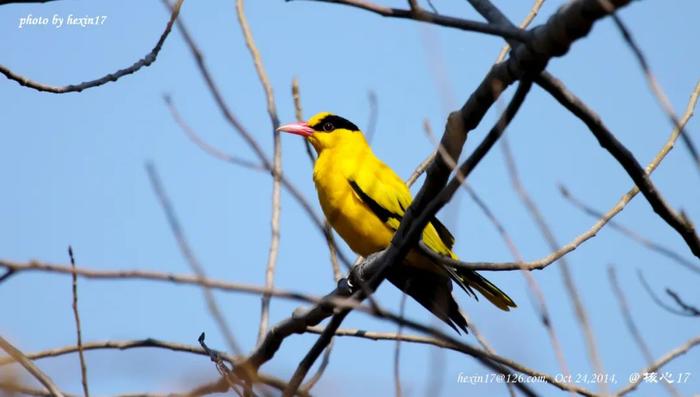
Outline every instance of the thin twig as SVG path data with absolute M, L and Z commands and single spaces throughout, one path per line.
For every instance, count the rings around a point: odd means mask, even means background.
M 612 18 L 616 26 L 622 35 L 624 40 L 628 45 L 634 54 L 638 61 L 648 84 L 654 96 L 661 107 L 668 117 L 674 127 L 680 129 L 681 138 L 685 145 L 695 164 L 697 170 L 700 171 L 700 156 L 696 147 L 687 131 L 682 127 L 679 119 L 675 112 L 671 103 L 663 88 L 656 78 L 640 47 L 620 17 L 616 13 L 612 13 Z
M 352 307 L 370 314 L 376 313 L 370 308 L 359 307 L 355 304 L 349 306 L 349 300 L 327 300 L 315 298 L 303 294 L 279 290 L 269 291 L 275 296 L 289 298 L 317 304 L 318 306 L 301 314 L 297 313 L 294 317 L 285 320 L 285 324 L 279 324 L 274 328 L 278 331 L 272 336 L 269 332 L 266 338 L 271 338 L 269 342 L 262 345 L 266 348 L 257 347 L 253 355 L 249 356 L 246 360 L 259 366 L 262 362 L 267 361 L 266 357 L 274 352 L 270 349 L 280 346 L 273 341 L 279 342 L 287 336 L 295 332 L 303 332 L 321 317 L 327 316 L 333 312 L 332 307 Z M 194 276 L 182 276 L 173 274 L 143 271 L 126 271 L 122 272 L 89 270 L 76 268 L 75 272 L 81 276 L 93 278 L 133 278 L 200 285 L 226 290 L 253 293 L 262 293 L 265 289 L 258 287 L 254 287 L 222 282 L 217 280 L 202 280 Z M 33 262 L 26 264 L 17 264 L 0 259 L 0 266 L 10 267 L 18 272 L 33 270 L 37 270 L 68 274 L 72 273 L 71 267 L 44 264 Z M 404 325 L 409 326 L 422 332 L 427 332 L 436 338 L 445 336 L 446 340 L 436 342 L 436 346 L 453 346 L 454 350 L 466 352 L 472 351 L 460 342 L 440 332 L 404 319 Z M 381 334 L 363 331 L 358 331 L 356 336 L 364 336 L 379 339 L 384 339 Z M 524 370 L 528 375 L 536 376 L 544 375 L 538 372 L 513 363 L 518 371 Z M 148 339 L 134 344 L 145 344 L 149 346 L 134 346 L 136 347 L 149 347 L 154 344 L 161 344 L 153 339 Z M 97 342 L 93 343 L 84 343 L 83 348 L 87 350 L 96 349 L 95 344 L 103 345 L 108 342 Z M 548 381 L 552 381 L 554 385 L 565 390 L 570 390 L 569 385 L 558 383 L 551 376 Z M 384 313 L 385 318 L 395 322 L 401 321 L 398 317 Z M 574 390 L 580 391 L 582 395 L 595 395 L 574 386 Z M 176 345 L 163 345 L 163 347 L 173 350 L 179 350 Z M 122 345 L 117 345 L 111 348 L 129 348 Z M 505 366 L 508 361 L 504 358 L 499 358 Z M 420 340 L 412 340 L 417 343 L 430 343 Z M 403 335 L 402 340 L 407 341 L 413 341 Z M 75 346 L 71 351 L 78 351 Z M 206 354 L 200 349 L 200 354 Z M 0 365 L 4 362 L 0 358 Z
M 544 3 L 544 0 L 536 0 L 528 13 L 519 26 L 522 29 L 526 29 L 536 16 Z M 501 49 L 495 62 L 498 63 L 502 62 L 510 49 L 510 46 L 507 42 Z
M 72 307 L 76 328 L 76 335 L 79 357 L 81 373 L 81 381 L 84 394 L 84 397 L 89 397 L 89 391 L 87 377 L 87 368 L 82 345 L 82 333 L 81 322 L 78 307 L 77 273 L 72 273 Z M 75 269 L 76 265 L 73 251 L 71 246 L 69 244 L 68 251 L 71 265 L 73 270 Z
M 126 350 L 143 348 L 150 349 L 160 349 L 169 350 L 175 352 L 182 352 L 200 355 L 208 355 L 204 350 L 196 346 L 166 341 L 154 338 L 145 338 L 147 339 L 124 340 L 110 340 L 86 342 L 82 344 L 82 351 L 99 350 Z M 37 360 L 62 356 L 68 354 L 79 352 L 79 347 L 71 345 L 27 354 L 26 357 L 31 360 Z M 236 357 L 224 352 L 217 352 L 224 360 L 230 363 L 235 362 Z M 4 357 L 0 359 L 0 366 L 8 365 L 15 361 L 10 358 Z
M 692 348 L 700 343 L 700 336 L 696 336 L 675 349 L 669 352 L 647 367 L 637 372 L 639 374 L 651 373 L 655 372 L 676 358 L 688 352 Z M 618 397 L 622 396 L 632 391 L 637 388 L 644 378 L 643 376 L 638 376 L 636 380 L 624 387 L 614 395 Z
M 318 382 L 321 378 L 328 366 L 330 362 L 330 355 L 333 349 L 334 342 L 332 339 L 325 350 L 319 366 L 315 374 L 304 384 L 300 386 L 298 391 L 310 392 L 310 391 Z
M 291 89 L 295 112 L 296 121 L 300 122 L 305 120 L 303 116 L 303 111 L 300 93 L 299 83 L 298 78 L 294 77 L 292 81 Z M 306 139 L 302 139 L 307 155 L 310 160 L 312 168 L 313 168 L 316 159 L 311 146 L 310 142 Z
M 680 310 L 665 303 L 655 294 L 653 290 L 644 277 L 642 272 L 638 269 L 637 274 L 639 279 L 641 283 L 654 302 L 659 306 L 669 312 L 673 314 L 684 316 L 694 316 L 690 313 L 685 312 L 687 311 Z
M 97 79 L 80 83 L 63 86 L 52 86 L 37 82 L 15 73 L 4 65 L 0 65 L 0 72 L 9 79 L 15 81 L 21 85 L 38 91 L 59 94 L 74 92 L 80 92 L 87 89 L 103 85 L 107 83 L 116 81 L 122 77 L 136 72 L 143 67 L 147 67 L 154 63 L 166 39 L 170 34 L 173 25 L 179 14 L 182 4 L 184 0 L 178 0 L 172 10 L 170 18 L 165 28 L 156 44 L 150 52 L 132 65 L 128 67 L 106 75 Z
M 205 333 L 203 332 L 199 335 L 198 341 L 201 347 L 215 365 L 222 378 L 226 380 L 230 389 L 234 390 L 238 395 L 242 395 L 242 391 L 237 388 L 241 382 L 227 365 L 220 354 L 216 351 L 209 348 L 205 341 Z
M 639 188 L 643 195 L 654 211 L 659 216 L 682 237 L 694 255 L 700 257 L 700 239 L 696 233 L 694 225 L 681 214 L 677 213 L 668 205 L 651 180 L 632 153 L 617 139 L 602 121 L 600 117 L 558 79 L 545 71 L 540 71 L 535 79 L 536 83 L 553 97 L 566 109 L 586 124 L 590 132 L 594 135 L 598 142 L 622 167 Z M 499 26 L 516 28 L 489 0 L 469 0 L 470 4 L 490 22 Z M 601 1 L 595 0 L 595 6 L 599 7 L 598 11 L 608 15 L 615 12 L 615 8 L 625 5 L 628 1 Z M 570 2 L 566 4 L 572 6 L 567 11 L 573 10 L 575 5 L 583 6 L 592 4 Z M 518 50 L 526 51 L 521 49 L 525 46 L 518 44 Z M 535 33 L 534 40 L 539 36 Z M 549 26 L 551 21 L 543 26 Z M 508 41 L 512 46 L 514 42 Z
M 14 270 L 8 268 L 2 276 L 0 276 L 0 283 L 4 282 L 5 281 L 11 277 L 13 274 L 14 276 Z
M 403 319 L 396 314 L 385 312 L 378 313 L 365 306 L 357 306 L 358 310 L 376 317 L 388 319 L 431 336 L 424 336 L 379 332 L 375 332 L 356 329 L 337 329 L 334 335 L 356 337 L 372 340 L 399 340 L 407 342 L 432 345 L 463 353 L 474 357 L 490 368 L 497 369 L 492 365 L 496 363 L 511 368 L 516 371 L 538 378 L 562 390 L 571 391 L 586 396 L 597 396 L 596 394 L 575 385 L 556 381 L 554 377 L 537 371 L 498 355 L 474 347 L 448 335 L 435 328 L 425 326 L 408 319 Z M 308 327 L 307 331 L 315 333 L 322 333 L 327 329 L 320 327 Z M 483 361 L 478 358 L 485 358 L 491 361 Z M 523 386 L 519 384 L 515 387 Z
M 272 296 L 317 304 L 321 299 L 316 297 L 293 291 L 277 289 L 269 289 L 259 286 L 241 283 L 235 283 L 193 275 L 189 275 L 143 270 L 101 270 L 78 267 L 74 270 L 69 266 L 33 261 L 22 263 L 0 259 L 0 266 L 11 270 L 16 273 L 35 271 L 71 275 L 75 273 L 80 276 L 90 279 L 119 280 L 145 280 L 204 287 L 217 290 L 231 292 L 236 292 L 259 295 L 269 292 Z
M 580 0 L 568 3 L 545 25 L 540 28 L 531 43 L 526 47 L 521 46 L 508 61 L 493 68 L 460 111 L 452 113 L 442 141 L 449 142 L 450 154 L 457 159 L 466 138 L 466 133 L 474 128 L 481 120 L 488 109 L 498 97 L 504 88 L 526 75 L 539 73 L 551 56 L 564 54 L 572 42 L 584 36 L 596 20 L 604 17 L 607 13 L 597 2 Z M 401 260 L 409 248 L 416 243 L 424 227 L 437 210 L 444 204 L 459 187 L 459 183 L 453 179 L 448 187 L 435 198 L 435 194 L 443 187 L 447 180 L 447 171 L 438 157 L 428 170 L 427 181 L 408 210 L 403 222 L 393 239 L 393 245 L 374 262 L 368 258 L 363 267 L 371 278 L 374 289 L 383 280 L 390 265 Z M 269 332 L 261 345 L 254 352 L 249 359 L 256 368 L 273 356 L 288 332 L 292 332 L 331 315 L 334 312 L 316 305 L 306 316 L 296 316 L 281 323 L 274 334 Z M 466 171 L 471 171 L 490 148 L 502 131 L 496 130 L 485 144 L 464 165 Z M 621 6 L 628 4 L 627 0 L 617 0 L 614 5 Z M 560 34 L 564 26 L 569 34 Z
M 450 265 L 467 269 L 476 270 L 507 271 L 520 269 L 535 270 L 540 270 L 545 268 L 576 249 L 582 244 L 593 237 L 614 217 L 623 210 L 628 203 L 639 193 L 639 188 L 635 185 L 617 201 L 615 205 L 589 229 L 578 236 L 570 242 L 544 257 L 533 261 L 520 264 L 513 262 L 494 263 L 490 262 L 462 262 L 439 256 L 435 257 Z M 646 167 L 646 173 L 651 175 L 672 149 L 679 135 L 679 129 L 674 129 L 665 143 L 653 159 Z M 681 125 L 685 125 L 693 115 L 700 95 L 700 82 L 698 82 L 692 92 L 684 115 L 681 120 Z
M 154 165 L 150 162 L 146 164 L 146 169 L 151 185 L 162 208 L 166 216 L 168 224 L 177 242 L 179 250 L 194 273 L 201 280 L 206 279 L 206 272 L 191 248 L 180 223 L 170 200 L 163 186 L 160 178 Z M 208 310 L 217 324 L 228 346 L 235 354 L 241 354 L 241 349 L 220 309 L 213 292 L 207 287 L 203 287 L 202 290 Z
M 567 259 L 562 257 L 559 261 L 559 267 L 561 270 L 562 280 L 575 312 L 583 333 L 590 361 L 596 373 L 605 373 L 604 367 L 600 356 L 595 337 L 588 315 L 577 288 Z M 539 207 L 531 197 L 522 183 L 517 170 L 516 164 L 507 139 L 505 137 L 501 142 L 506 165 L 512 186 L 538 227 L 542 235 L 549 246 L 551 250 L 556 250 L 560 245 Z M 599 385 L 603 395 L 608 394 L 607 385 L 602 382 Z
M 700 266 L 678 254 L 671 249 L 642 236 L 637 232 L 611 219 L 608 223 L 610 228 L 618 231 L 625 236 L 642 245 L 647 248 L 671 259 L 690 270 L 700 274 Z M 599 219 L 604 216 L 601 212 L 596 210 L 584 203 L 579 199 L 572 195 L 570 191 L 561 183 L 559 189 L 562 196 L 573 205 L 592 217 Z
M 267 156 L 259 143 L 255 138 L 245 127 L 239 120 L 229 107 L 224 99 L 218 86 L 215 82 L 204 60 L 204 56 L 192 37 L 182 19 L 177 19 L 177 25 L 196 62 L 199 71 L 224 118 L 243 139 L 258 159 L 264 169 L 270 172 L 273 177 L 279 177 L 282 185 L 301 206 L 319 230 L 327 240 L 332 240 L 333 236 L 324 228 L 322 219 L 315 213 L 314 209 L 298 189 L 281 174 L 275 172 L 272 162 Z M 351 265 L 349 261 L 341 252 L 338 252 L 338 257 L 347 266 Z M 165 7 L 172 8 L 168 0 L 161 0 Z
M 406 182 L 407 186 L 411 187 L 421 175 L 425 172 L 428 167 L 434 160 L 437 152 L 435 150 L 425 158 L 415 169 L 405 182 Z M 425 119 L 423 123 L 424 130 L 430 135 L 432 135 L 432 130 L 428 119 Z
M 46 388 L 53 397 L 63 397 L 62 393 L 51 379 L 42 371 L 23 353 L 0 335 L 0 349 L 4 350 L 8 354 L 17 362 L 21 364 L 28 372 Z
M 126 350 L 143 348 L 169 350 L 175 352 L 181 352 L 210 357 L 212 352 L 226 362 L 232 364 L 236 363 L 237 357 L 224 352 L 218 351 L 211 349 L 207 352 L 201 347 L 172 342 L 165 341 L 153 338 L 133 340 L 113 340 L 86 342 L 82 345 L 83 350 Z M 38 360 L 47 358 L 56 357 L 78 352 L 78 346 L 67 346 L 26 354 L 27 358 L 31 360 Z M 287 385 L 281 379 L 270 376 L 266 374 L 259 374 L 258 378 L 260 383 L 281 390 Z M 167 395 L 195 397 L 222 391 L 209 387 L 201 387 L 186 393 L 168 393 Z M 0 366 L 8 365 L 15 361 L 11 358 L 0 357 Z M 301 391 L 300 391 L 299 395 L 309 396 Z M 65 393 L 64 397 L 69 397 Z
M 700 309 L 694 306 L 690 305 L 683 301 L 679 294 L 669 288 L 666 288 L 665 292 L 675 301 L 677 305 L 681 307 L 687 313 L 692 316 L 700 316 Z
M 525 269 L 520 269 L 539 306 L 535 307 L 539 311 L 541 322 L 547 331 L 556 356 L 563 374 L 567 377 L 570 373 L 559 340 L 554 329 L 543 292 L 534 277 Z M 496 229 L 516 262 L 523 263 L 524 261 L 523 257 L 505 228 L 488 206 L 485 201 L 481 199 L 477 193 L 464 179 L 463 175 L 457 170 L 456 177 L 462 179 L 462 186 L 469 196 L 473 200 Z M 455 169 L 457 165 L 456 161 L 450 157 L 444 147 L 437 143 L 431 129 L 426 125 L 425 132 L 430 140 L 438 145 L 437 151 L 441 154 L 451 168 Z M 513 391 L 510 387 L 509 390 L 512 395 Z M 478 335 L 474 334 L 480 342 Z M 486 348 L 486 343 L 481 344 Z M 426 246 L 424 251 L 428 251 Z
M 401 341 L 398 337 L 402 334 L 403 326 L 402 324 L 399 324 L 397 328 L 397 337 L 395 345 L 393 361 L 393 375 L 395 390 L 395 397 L 402 397 L 403 394 L 402 391 L 400 375 L 400 353 Z M 403 318 L 404 317 L 407 294 L 403 293 L 402 292 L 399 307 L 399 316 Z
M 422 9 L 416 10 L 392 8 L 372 3 L 362 0 L 311 0 L 317 2 L 339 4 L 361 9 L 386 17 L 390 17 L 402 19 L 408 19 L 430 23 L 435 23 L 447 27 L 455 28 L 460 30 L 476 32 L 498 36 L 519 41 L 527 41 L 528 37 L 526 33 L 520 30 L 491 24 L 457 18 L 426 11 Z
M 368 92 L 369 114 L 367 128 L 365 132 L 365 135 L 367 142 L 371 143 L 375 135 L 378 118 L 378 104 L 377 95 L 375 91 L 371 90 Z
M 236 10 L 239 23 L 242 30 L 246 45 L 250 53 L 260 82 L 265 93 L 268 114 L 272 124 L 273 144 L 273 158 L 271 171 L 273 176 L 271 220 L 271 237 L 265 275 L 265 288 L 272 288 L 274 284 L 274 276 L 277 260 L 279 254 L 280 234 L 281 199 L 281 183 L 282 167 L 280 133 L 277 129 L 280 124 L 276 109 L 273 91 L 263 64 L 260 53 L 255 43 L 244 9 L 243 0 L 236 0 Z M 270 295 L 263 295 L 261 306 L 261 316 L 258 335 L 258 342 L 262 339 L 267 328 L 269 320 Z
M 264 171 L 265 169 L 261 166 L 249 160 L 236 157 L 226 153 L 204 141 L 201 137 L 182 117 L 176 107 L 170 95 L 164 95 L 163 98 L 174 120 L 189 139 L 208 154 L 223 161 L 246 168 L 259 171 Z
M 577 97 L 563 86 L 560 81 L 552 77 L 545 79 L 540 77 L 537 81 L 540 86 L 551 95 L 563 106 L 587 125 L 602 147 L 606 149 L 619 163 L 635 183 L 654 211 L 660 217 L 680 235 L 686 243 L 688 247 L 695 256 L 700 257 L 700 239 L 697 235 L 694 225 L 688 220 L 670 207 L 652 182 L 648 174 L 633 155 L 612 133 L 602 121 L 599 116 Z
M 412 237 L 418 239 L 418 235 L 426 224 L 429 216 L 432 217 L 452 196 L 459 187 L 463 181 L 453 178 L 449 185 L 431 202 L 421 214 L 416 222 L 408 232 L 405 240 L 400 239 L 403 224 L 396 233 L 392 241 L 398 240 L 403 242 L 403 246 L 396 251 L 395 258 L 385 259 L 377 273 L 370 278 L 370 286 L 375 289 L 386 276 L 390 266 L 393 261 L 402 259 L 408 249 L 408 241 L 412 241 Z M 524 80 L 518 86 L 516 93 L 497 123 L 490 131 L 474 152 L 462 165 L 459 170 L 465 178 L 479 163 L 503 133 L 506 127 L 516 114 L 524 100 L 531 86 L 531 80 Z M 293 376 L 284 394 L 288 396 L 294 392 L 305 376 L 311 366 L 331 339 L 333 333 L 340 325 L 351 309 L 344 309 L 333 316 L 326 329 L 299 365 Z M 361 290 L 352 296 L 363 299 L 368 295 Z M 408 214 L 415 204 L 410 205 Z M 357 283 L 362 283 L 361 277 Z M 374 310 L 379 312 L 378 307 Z
M 334 280 L 337 282 L 342 278 L 342 275 L 338 261 L 338 251 L 334 239 L 328 237 L 326 240 L 329 251 Z M 295 110 L 295 117 L 298 122 L 304 121 L 300 91 L 298 79 L 294 78 L 292 82 L 292 94 Z M 310 160 L 313 169 L 316 158 L 312 151 L 310 143 L 307 139 L 303 139 L 307 154 Z M 324 215 L 323 226 L 326 236 L 333 236 L 333 232 L 330 224 Z
M 282 396 L 287 397 L 293 396 L 299 388 L 303 380 L 313 364 L 324 349 L 328 347 L 335 333 L 344 319 L 349 313 L 351 309 L 344 309 L 333 316 L 326 327 L 312 347 L 307 353 L 298 366 Z
M 623 290 L 618 283 L 616 272 L 613 266 L 611 264 L 608 268 L 608 277 L 614 294 L 617 298 L 621 313 L 624 319 L 626 325 L 648 365 L 652 365 L 654 360 L 653 356 L 649 347 L 642 336 L 632 317 L 630 308 Z M 661 380 L 667 390 L 672 396 L 681 397 L 679 392 L 671 383 L 666 380 Z

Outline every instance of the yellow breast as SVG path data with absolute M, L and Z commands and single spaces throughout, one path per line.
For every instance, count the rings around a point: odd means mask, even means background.
M 353 190 L 348 181 L 359 172 L 371 172 L 371 168 L 376 160 L 371 152 L 363 153 L 346 153 L 340 149 L 323 151 L 315 163 L 313 177 L 322 209 L 330 224 L 350 247 L 355 252 L 360 255 L 365 256 L 383 249 L 390 244 L 393 233 L 360 199 Z

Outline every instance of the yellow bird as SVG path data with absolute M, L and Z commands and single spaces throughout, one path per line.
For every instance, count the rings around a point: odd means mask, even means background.
M 352 122 L 331 113 L 323 112 L 314 116 L 307 121 L 283 125 L 277 130 L 303 136 L 312 144 L 318 154 L 313 171 L 313 177 L 322 209 L 328 221 L 354 252 L 365 257 L 386 248 L 389 244 L 412 200 L 409 188 L 395 172 L 375 156 L 361 131 Z M 478 291 L 498 308 L 507 311 L 516 305 L 512 299 L 493 284 L 476 272 L 453 267 L 440 263 L 414 247 L 409 253 L 402 264 L 393 268 L 387 279 L 457 331 L 457 327 L 467 333 L 467 323 L 451 293 L 453 281 L 476 298 L 472 288 Z M 423 229 L 422 242 L 437 254 L 457 259 L 453 251 L 454 238 L 445 226 L 435 218 Z

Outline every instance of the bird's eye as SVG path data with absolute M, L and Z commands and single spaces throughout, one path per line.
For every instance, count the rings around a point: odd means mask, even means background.
M 331 122 L 328 122 L 324 123 L 322 128 L 323 128 L 324 131 L 329 132 L 333 130 L 334 130 L 334 126 Z

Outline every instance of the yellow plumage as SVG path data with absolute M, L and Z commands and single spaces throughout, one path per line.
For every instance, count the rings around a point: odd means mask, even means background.
M 360 130 L 349 121 L 329 113 L 321 113 L 304 122 L 284 126 L 279 129 L 305 136 L 319 154 L 314 166 L 313 178 L 323 212 L 332 226 L 353 251 L 365 257 L 387 247 L 412 201 L 412 195 L 403 180 L 390 168 L 375 156 Z M 432 258 L 413 248 L 407 256 L 403 268 L 395 270 L 389 277 L 391 281 L 453 327 L 453 323 L 465 330 L 466 324 L 449 292 L 451 288 L 450 277 L 467 291 L 473 287 L 498 307 L 505 310 L 515 306 L 514 302 L 495 286 L 474 272 L 451 268 L 435 262 Z M 441 255 L 457 259 L 452 250 L 453 238 L 444 226 L 436 219 L 424 228 L 422 240 L 429 249 Z

